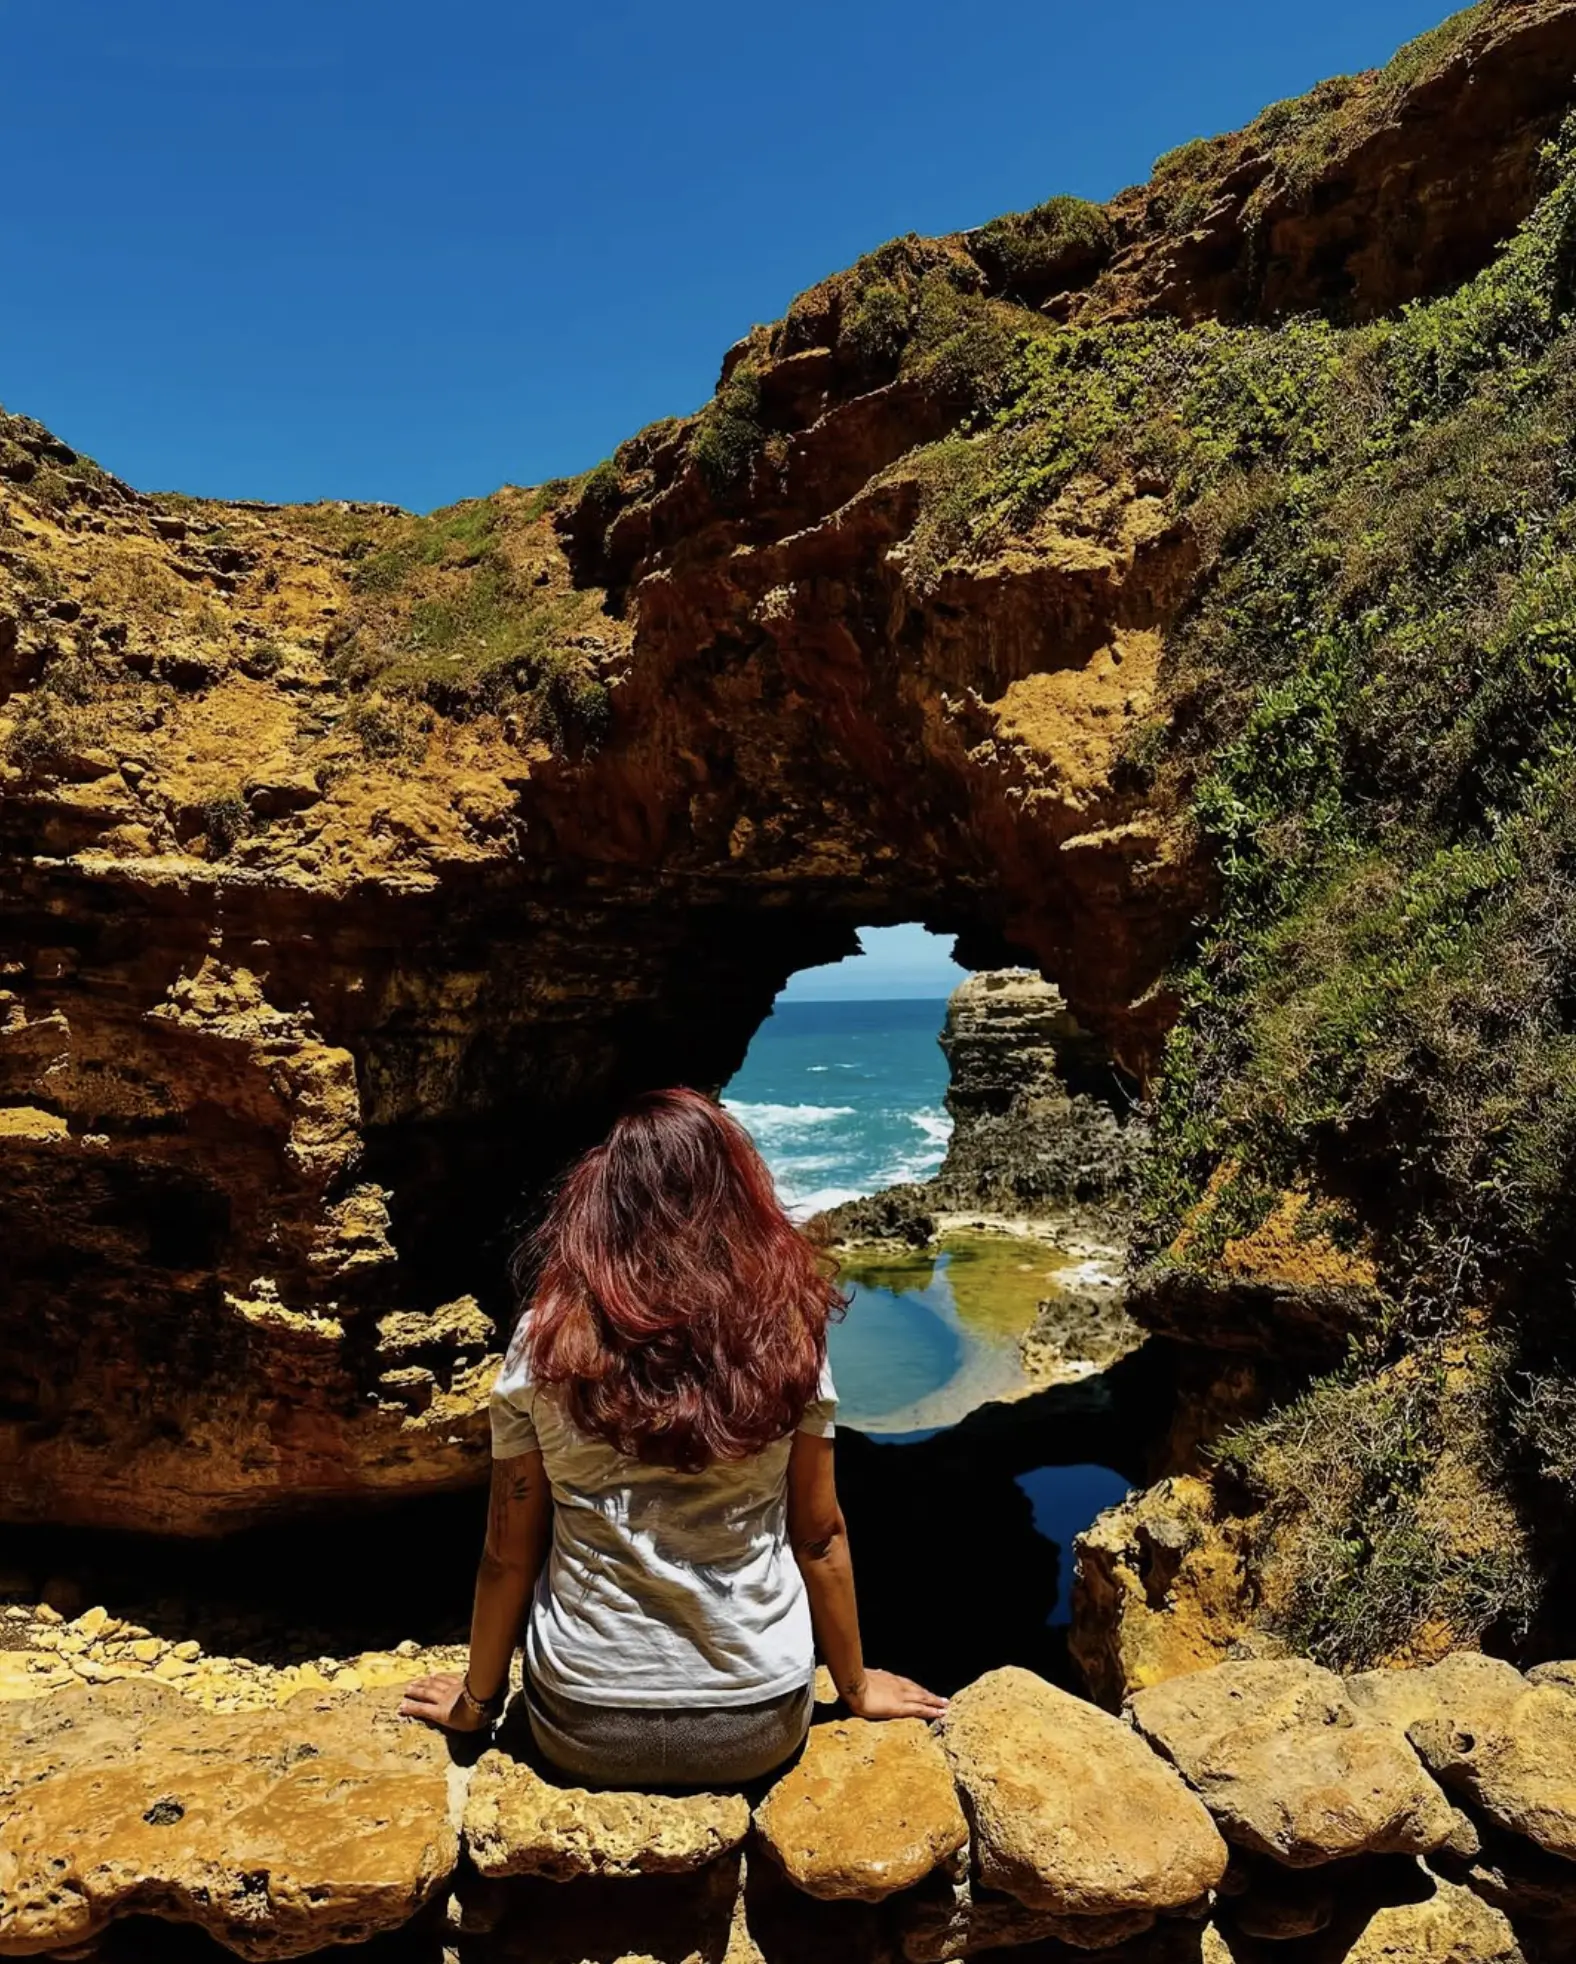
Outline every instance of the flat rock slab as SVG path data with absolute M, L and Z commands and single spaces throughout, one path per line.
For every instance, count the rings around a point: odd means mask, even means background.
M 1131 1698 L 1126 1711 L 1138 1732 L 1171 1761 L 1202 1798 L 1228 1840 L 1292 1867 L 1306 1867 L 1368 1853 L 1420 1855 L 1444 1844 L 1454 1829 L 1452 1808 L 1398 1730 L 1358 1711 L 1337 1676 L 1304 1659 L 1226 1663 L 1152 1687 Z
M 1227 1849 L 1202 1803 L 1132 1730 L 1108 1714 L 1015 1666 L 989 1673 L 955 1696 L 938 1729 L 972 1823 L 978 1880 L 1032 1907 L 1071 1917 L 1110 1916 L 1126 1911 L 1159 1911 L 1192 1905 L 1217 1884 L 1227 1864 Z
M 0 1956 L 25 1956 L 81 1944 L 119 1916 L 141 1912 L 198 1925 L 246 1959 L 279 1959 L 364 1940 L 404 1924 L 436 1893 L 458 1863 L 459 1841 L 449 1819 L 447 1748 L 439 1734 L 396 1717 L 397 1694 L 301 1695 L 278 1709 L 231 1715 L 209 1714 L 169 1687 L 126 1680 L 0 1708 Z
M 1374 1669 L 1347 1679 L 1346 1695 L 1364 1716 L 1374 1718 L 1403 1733 L 1420 1721 L 1447 1718 L 1459 1711 L 1476 1713 L 1509 1704 L 1526 1690 L 1528 1681 L 1509 1663 L 1473 1652 L 1457 1652 L 1433 1666 L 1399 1669 Z
M 674 1875 L 696 1870 L 742 1845 L 749 1828 L 749 1806 L 741 1795 L 664 1795 L 627 1791 L 594 1791 L 552 1784 L 527 1764 L 493 1750 L 478 1760 L 470 1785 L 463 1821 L 466 1844 L 477 1869 L 485 1876 L 540 1876 L 563 1882 L 580 1878 Z
M 818 1898 L 876 1902 L 918 1882 L 967 1843 L 968 1832 L 946 1756 L 926 1725 L 918 1719 L 879 1723 L 855 1719 L 813 1726 L 800 1759 L 766 1796 L 754 1814 L 757 1833 L 787 1876 L 801 1889 Z

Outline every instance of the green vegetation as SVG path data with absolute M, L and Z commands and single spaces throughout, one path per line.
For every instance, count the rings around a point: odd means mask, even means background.
M 1260 1594 L 1271 1626 L 1295 1649 L 1339 1670 L 1367 1668 L 1405 1653 L 1422 1633 L 1448 1632 L 1456 1642 L 1472 1643 L 1491 1631 L 1512 1641 L 1524 1634 L 1536 1602 L 1534 1557 L 1503 1497 L 1499 1415 L 1484 1406 L 1485 1389 L 1500 1382 L 1492 1357 L 1479 1372 L 1451 1376 L 1438 1362 L 1426 1362 L 1373 1379 L 1353 1370 L 1322 1382 L 1270 1418 L 1238 1430 L 1220 1449 L 1218 1462 L 1260 1508 L 1253 1525 Z
M 1356 1213 L 1373 1235 L 1386 1308 L 1360 1342 L 1349 1380 L 1227 1449 L 1265 1469 L 1259 1484 L 1283 1561 L 1302 1576 L 1282 1620 L 1301 1643 L 1342 1662 L 1400 1650 L 1432 1618 L 1467 1635 L 1520 1620 L 1528 1586 L 1519 1543 L 1446 1560 L 1423 1529 L 1425 1493 L 1405 1504 L 1404 1440 L 1451 1438 L 1450 1401 L 1396 1406 L 1386 1373 L 1405 1354 L 1425 1368 L 1466 1319 L 1491 1313 L 1515 1344 L 1471 1367 L 1495 1380 L 1478 1388 L 1520 1443 L 1513 1465 L 1480 1453 L 1477 1474 L 1491 1498 L 1536 1475 L 1576 1485 L 1576 1353 L 1567 1282 L 1576 1258 L 1576 673 L 1576 122 L 1547 150 L 1545 199 L 1501 257 L 1456 292 L 1356 329 L 1316 319 L 1245 329 L 1157 320 L 1069 331 L 927 279 L 905 368 L 967 346 L 974 406 L 957 433 L 902 463 L 926 488 L 909 564 L 920 585 L 1018 534 L 1078 479 L 1161 483 L 1204 556 L 1191 607 L 1171 642 L 1169 723 L 1145 725 L 1129 764 L 1134 779 L 1187 812 L 1220 869 L 1219 906 L 1176 982 L 1186 1007 L 1167 1048 L 1140 1248 L 1155 1260 L 1190 1226 L 1182 1259 L 1207 1268 L 1226 1239 L 1252 1231 L 1290 1188 L 1314 1191 L 1321 1232 Z M 1327 1444 L 1320 1501 L 1290 1446 L 1304 1420 Z M 1470 21 L 1407 58 L 1441 60 Z M 1341 1470 L 1342 1428 L 1372 1440 Z
M 385 519 L 373 538 L 350 544 L 357 606 L 336 637 L 330 665 L 341 682 L 366 695 L 346 724 L 368 755 L 389 760 L 419 756 L 427 724 L 400 709 L 400 699 L 423 701 L 450 715 L 505 712 L 520 733 L 561 745 L 594 740 L 605 723 L 608 696 L 595 666 L 599 596 L 571 589 L 537 531 L 545 509 L 538 495 L 471 501 L 427 516 Z M 582 494 L 617 488 L 617 471 L 607 463 L 582 482 Z
M 1167 230 L 1188 231 L 1199 223 L 1220 194 L 1221 181 L 1246 158 L 1269 152 L 1271 171 L 1249 197 L 1243 214 L 1251 226 L 1256 213 L 1276 191 L 1299 192 L 1328 163 L 1388 122 L 1406 94 L 1441 71 L 1471 38 L 1503 12 L 1503 0 L 1481 0 L 1404 46 L 1383 69 L 1358 77 L 1328 79 L 1303 96 L 1272 104 L 1244 132 L 1186 142 L 1157 159 L 1150 188 L 1151 213 Z
M 1060 195 L 1024 213 L 1009 214 L 986 224 L 974 238 L 975 252 L 1007 290 L 1020 299 L 1035 301 L 1097 269 L 1109 255 L 1115 235 L 1105 208 L 1081 198 Z
M 761 416 L 759 371 L 751 362 L 740 363 L 701 412 L 691 442 L 691 454 L 714 495 L 723 497 L 746 484 L 767 439 Z
M 79 759 L 102 743 L 110 724 L 110 699 L 127 688 L 82 654 L 57 654 L 47 662 L 34 689 L 24 698 L 9 731 L 5 747 L 6 761 L 28 776 L 48 776 L 71 771 Z
M 352 589 L 361 594 L 389 594 L 405 586 L 418 568 L 444 565 L 473 566 L 482 558 L 496 524 L 498 514 L 489 500 L 469 501 L 426 517 L 403 521 L 392 540 L 358 560 L 351 576 Z
M 873 364 L 896 360 L 908 338 L 911 323 L 912 305 L 909 295 L 902 286 L 878 278 L 862 288 L 842 328 L 841 339 L 861 360 Z

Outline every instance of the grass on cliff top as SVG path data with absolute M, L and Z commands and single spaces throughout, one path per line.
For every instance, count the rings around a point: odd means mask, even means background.
M 1404 45 L 1384 67 L 1362 75 L 1329 78 L 1304 95 L 1272 104 L 1241 132 L 1189 140 L 1156 160 L 1149 190 L 1152 207 L 1163 226 L 1185 231 L 1198 222 L 1213 203 L 1219 183 L 1243 158 L 1268 152 L 1272 162 L 1268 179 L 1250 195 L 1245 212 L 1249 220 L 1276 187 L 1297 191 L 1311 181 L 1328 163 L 1381 128 L 1394 115 L 1406 94 L 1442 71 L 1470 40 L 1489 29 L 1506 10 L 1505 0 L 1481 0 Z
M 335 639 L 331 667 L 351 689 L 422 699 L 451 716 L 486 710 L 510 715 L 522 732 L 562 747 L 595 739 L 607 715 L 607 692 L 598 670 L 600 596 L 572 588 L 545 528 L 545 516 L 569 489 L 556 484 L 536 493 L 470 501 L 424 517 L 398 515 L 381 522 L 371 536 L 347 542 L 354 607 Z M 380 728 L 369 725 L 369 742 L 378 742 Z

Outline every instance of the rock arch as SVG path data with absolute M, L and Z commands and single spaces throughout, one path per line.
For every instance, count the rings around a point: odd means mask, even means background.
M 420 758 L 325 766 L 348 702 L 329 665 L 295 646 L 284 676 L 248 674 L 244 657 L 165 690 L 153 731 L 113 720 L 99 743 L 31 774 L 10 800 L 3 1092 L 10 1297 L 1 1328 L 0 1462 L 11 1516 L 203 1532 L 326 1500 L 461 1484 L 479 1473 L 482 1401 L 509 1244 L 531 1191 L 637 1087 L 664 1080 L 721 1085 L 791 971 L 850 951 L 857 924 L 916 919 L 959 936 L 972 964 L 1028 958 L 1055 974 L 1081 1016 L 1142 1070 L 1167 1019 L 1160 979 L 1199 900 L 1200 875 L 1119 768 L 1125 743 L 1153 700 L 1163 625 L 1185 591 L 1192 547 L 1135 486 L 1070 492 L 1032 538 L 992 562 L 923 583 L 904 559 L 917 489 L 859 438 L 876 411 L 821 393 L 805 406 L 775 519 L 727 518 L 627 563 L 595 629 L 611 719 L 595 746 L 513 744 L 493 725 L 439 721 Z M 283 582 L 327 577 L 329 629 L 355 605 L 347 568 L 304 543 L 294 515 L 224 509 L 247 569 L 223 602 L 255 639 Z M 84 532 L 71 572 L 104 585 L 106 562 L 189 565 L 192 546 L 159 504 L 115 488 L 110 545 Z M 238 848 L 188 830 L 193 755 L 219 760 L 255 821 Z M 572 513 L 519 528 L 553 590 L 588 590 Z M 648 469 L 646 524 L 697 492 L 692 461 Z

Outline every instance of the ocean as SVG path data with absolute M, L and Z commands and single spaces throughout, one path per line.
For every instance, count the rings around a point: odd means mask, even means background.
M 726 1089 L 724 1104 L 748 1128 L 770 1166 L 783 1203 L 797 1219 L 900 1182 L 927 1179 L 942 1163 L 952 1125 L 943 1104 L 949 1073 L 937 1040 L 946 1012 L 946 999 L 930 1000 L 801 1002 L 780 1004 L 756 1034 L 744 1065 Z
M 924 1180 L 942 1164 L 952 1126 L 944 1105 L 949 1069 L 938 1044 L 946 1000 L 781 1003 L 756 1034 L 744 1065 L 726 1089 L 723 1102 L 749 1130 L 772 1172 L 780 1198 L 796 1219 L 903 1181 Z M 829 1330 L 830 1361 L 839 1392 L 839 1420 L 894 1448 L 933 1437 L 983 1402 L 1020 1395 L 1024 1386 L 1017 1342 L 1043 1300 L 1056 1295 L 1073 1260 L 1053 1243 L 992 1234 L 953 1233 L 937 1249 L 866 1250 L 845 1260 L 840 1278 L 852 1296 L 846 1316 Z M 1051 1466 L 1026 1471 L 1018 1479 L 1049 1561 L 1059 1561 L 1052 1625 L 1066 1625 L 1070 1612 L 1072 1538 L 1127 1491 L 1124 1477 L 1100 1466 Z

